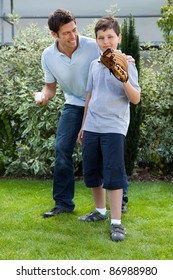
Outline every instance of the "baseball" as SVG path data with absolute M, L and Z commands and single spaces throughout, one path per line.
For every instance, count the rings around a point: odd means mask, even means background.
M 41 92 L 36 92 L 35 95 L 35 101 L 42 101 L 42 99 L 43 93 Z

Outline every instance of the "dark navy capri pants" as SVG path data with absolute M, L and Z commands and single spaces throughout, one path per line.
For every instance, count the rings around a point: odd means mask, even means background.
M 84 131 L 83 136 L 82 152 L 83 160 L 83 171 L 84 181 L 87 187 L 91 188 L 96 187 L 103 185 L 103 188 L 110 190 L 122 189 L 127 186 L 128 186 L 128 182 L 125 168 L 124 157 L 124 148 L 125 136 L 121 134 L 113 133 L 99 133 Z

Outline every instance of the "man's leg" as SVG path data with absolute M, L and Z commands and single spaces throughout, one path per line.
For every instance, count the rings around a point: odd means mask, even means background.
M 56 138 L 55 153 L 55 166 L 54 171 L 53 194 L 53 198 L 55 201 L 55 207 L 49 212 L 44 213 L 42 217 L 49 217 L 54 216 L 60 213 L 67 212 L 73 212 L 75 205 L 73 201 L 74 195 L 74 170 L 72 156 L 74 148 L 81 125 L 83 116 L 83 112 L 84 108 L 82 107 L 70 105 L 66 104 L 63 111 L 59 121 L 58 126 Z
M 128 198 L 127 194 L 128 196 L 128 186 L 127 186 L 123 188 L 123 192 L 122 203 L 122 213 L 123 213 L 127 212 L 128 208 L 127 209 Z

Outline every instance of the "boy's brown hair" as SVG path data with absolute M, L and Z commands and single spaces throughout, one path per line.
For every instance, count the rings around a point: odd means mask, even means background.
M 106 16 L 102 18 L 96 23 L 95 28 L 95 35 L 97 39 L 97 33 L 99 30 L 103 30 L 104 31 L 108 29 L 113 29 L 115 33 L 116 33 L 118 37 L 120 33 L 120 26 L 117 20 L 112 16 Z

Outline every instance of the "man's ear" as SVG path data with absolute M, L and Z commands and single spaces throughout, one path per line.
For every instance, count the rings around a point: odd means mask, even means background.
M 51 30 L 51 34 L 55 39 L 59 37 L 58 36 L 56 32 L 52 31 Z

